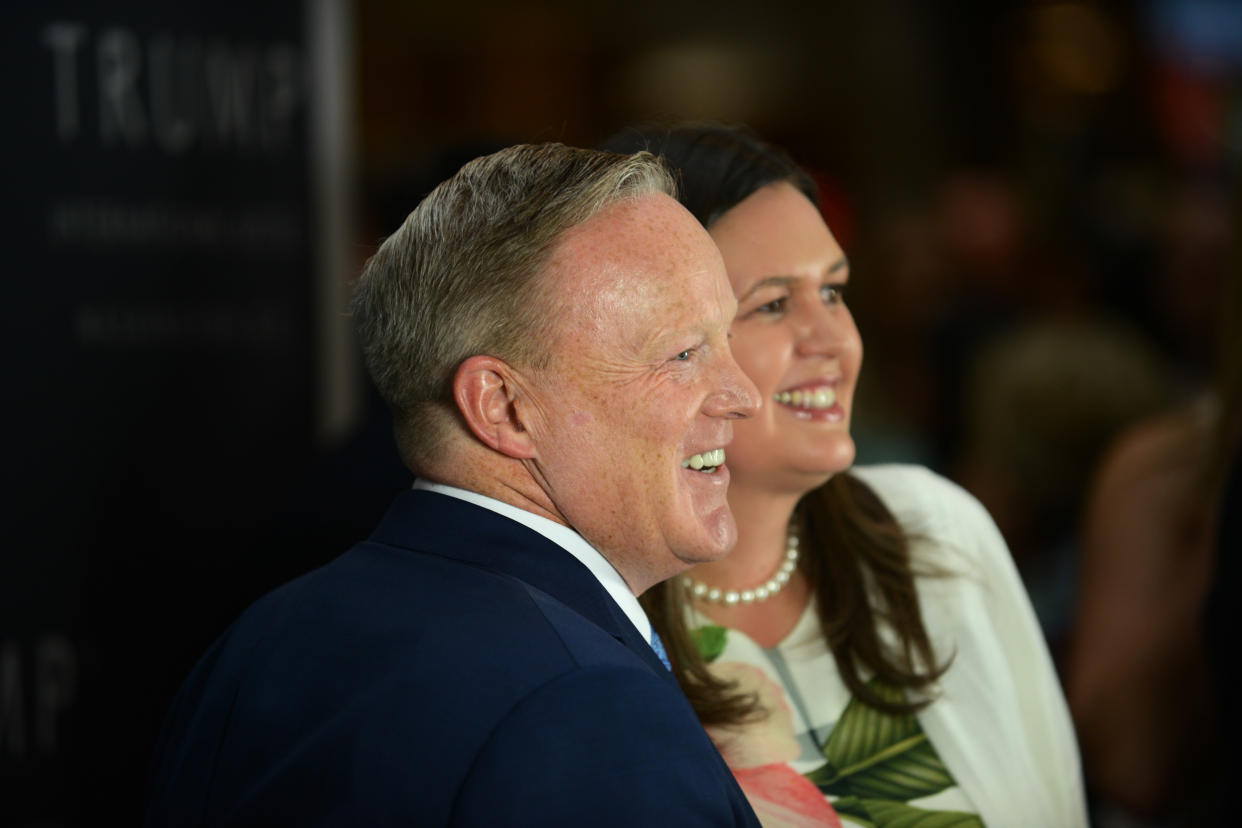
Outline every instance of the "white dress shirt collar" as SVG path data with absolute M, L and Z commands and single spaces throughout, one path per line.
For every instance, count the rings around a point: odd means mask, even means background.
M 637 599 L 614 566 L 579 534 L 568 527 L 551 520 L 479 493 L 418 478 L 413 485 L 414 489 L 435 492 L 466 501 L 504 516 L 533 530 L 564 549 L 586 566 L 634 625 L 645 641 L 651 642 L 651 624 Z

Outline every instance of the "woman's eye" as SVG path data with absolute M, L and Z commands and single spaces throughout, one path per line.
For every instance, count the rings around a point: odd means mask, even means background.
M 823 285 L 820 289 L 822 299 L 824 303 L 829 305 L 842 304 L 845 300 L 845 286 L 842 284 L 832 284 L 828 285 Z
M 775 314 L 783 311 L 788 297 L 782 297 L 766 303 L 755 308 L 754 312 L 761 314 Z

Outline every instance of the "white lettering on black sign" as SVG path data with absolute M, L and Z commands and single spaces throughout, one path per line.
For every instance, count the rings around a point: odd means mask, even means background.
M 75 700 L 78 679 L 76 649 L 64 635 L 48 634 L 39 637 L 33 647 L 29 685 L 23 666 L 22 652 L 15 640 L 0 640 L 0 757 L 22 761 L 32 754 L 45 758 L 55 756 L 60 748 L 59 722 Z M 28 687 L 32 702 L 27 704 Z
M 57 136 L 63 145 L 84 138 L 87 102 L 93 102 L 97 115 L 97 138 L 103 147 L 140 149 L 153 146 L 175 156 L 193 149 L 275 152 L 289 148 L 294 136 L 293 121 L 304 98 L 303 85 L 304 74 L 297 49 L 286 42 L 262 45 L 159 33 L 144 39 L 134 30 L 114 25 L 93 33 L 81 22 L 59 21 L 44 26 L 41 43 L 49 52 Z

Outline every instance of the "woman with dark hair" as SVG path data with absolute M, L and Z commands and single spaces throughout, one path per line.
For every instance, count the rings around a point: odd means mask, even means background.
M 739 306 L 731 331 L 734 356 L 766 399 L 757 417 L 736 423 L 725 459 L 731 475 L 729 500 L 738 524 L 738 543 L 730 557 L 698 567 L 644 594 L 644 603 L 667 648 L 680 683 L 766 826 L 948 824 L 1064 827 L 1086 825 L 1078 753 L 1066 705 L 1041 632 L 1003 540 L 984 508 L 963 489 L 921 467 L 895 465 L 855 468 L 849 416 L 863 353 L 860 338 L 844 299 L 849 264 L 820 214 L 815 182 L 783 153 L 742 129 L 717 125 L 620 132 L 603 149 L 662 154 L 679 179 L 679 198 L 707 229 L 721 250 Z

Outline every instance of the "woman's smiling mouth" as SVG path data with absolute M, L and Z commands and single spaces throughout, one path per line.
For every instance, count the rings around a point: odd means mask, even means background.
M 774 401 L 782 405 L 804 409 L 827 409 L 836 404 L 836 392 L 832 387 L 826 386 L 817 386 L 819 387 L 777 392 L 773 396 Z

